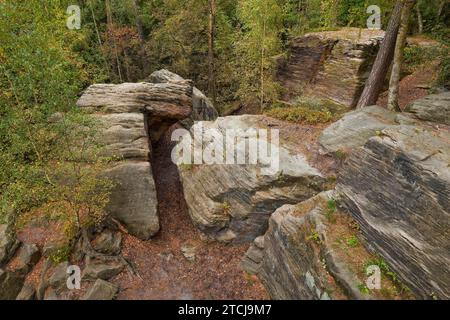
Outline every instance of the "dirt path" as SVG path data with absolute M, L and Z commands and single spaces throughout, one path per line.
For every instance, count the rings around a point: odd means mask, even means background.
M 136 277 L 131 278 L 129 274 L 125 272 L 116 277 L 113 281 L 121 286 L 121 291 L 117 299 L 268 299 L 267 293 L 257 278 L 249 276 L 240 269 L 239 263 L 248 246 L 230 246 L 202 241 L 199 234 L 190 220 L 184 199 L 177 169 L 170 159 L 172 145 L 169 131 L 153 149 L 153 173 L 158 192 L 159 212 L 161 227 L 160 233 L 150 241 L 141 241 L 128 235 L 124 239 L 122 254 L 127 258 L 134 262 L 142 280 Z M 181 248 L 187 245 L 195 248 L 195 261 L 188 261 L 181 252 Z

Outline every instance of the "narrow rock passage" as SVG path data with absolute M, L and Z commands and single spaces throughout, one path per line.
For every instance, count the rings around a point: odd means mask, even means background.
M 153 148 L 152 162 L 153 174 L 157 188 L 161 229 L 156 237 L 148 241 L 141 241 L 128 235 L 124 239 L 122 254 L 128 259 L 133 262 L 142 279 L 132 277 L 126 272 L 119 275 L 112 281 L 122 286 L 118 299 L 268 299 L 267 293 L 257 278 L 249 276 L 238 266 L 249 245 L 235 246 L 228 246 L 218 243 L 202 241 L 199 234 L 191 222 L 183 194 L 177 168 L 171 161 L 171 151 L 174 145 L 170 139 L 170 129 Z M 195 253 L 195 261 L 189 261 L 185 256 L 187 251 Z M 183 256 L 182 248 L 185 252 Z

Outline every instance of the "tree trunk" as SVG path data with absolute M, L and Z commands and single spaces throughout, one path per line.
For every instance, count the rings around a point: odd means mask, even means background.
M 107 18 L 107 26 L 108 32 L 112 37 L 112 41 L 113 49 L 117 66 L 117 69 L 120 82 L 123 82 L 123 79 L 121 69 L 120 58 L 119 60 L 118 50 L 115 39 L 113 34 L 113 21 L 111 7 L 110 0 L 105 0 L 105 6 Z
M 137 29 L 141 47 L 143 50 L 145 42 L 145 38 L 143 28 L 141 19 L 139 13 L 139 7 L 138 0 L 133 0 L 132 2 L 135 15 L 135 19 L 136 29 Z
M 404 1 L 398 0 L 391 15 L 391 17 L 383 40 L 379 50 L 370 75 L 366 82 L 365 86 L 356 108 L 362 108 L 367 106 L 376 104 L 392 60 L 394 52 L 396 40 L 401 18 L 401 14 Z
M 416 11 L 418 22 L 418 33 L 421 34 L 423 33 L 423 19 L 419 4 L 418 2 L 416 5 Z
M 208 36 L 209 34 L 208 49 L 208 92 L 211 98 L 214 105 L 216 104 L 216 98 L 215 77 L 215 65 L 214 61 L 215 57 L 214 52 L 215 28 L 215 23 L 216 7 L 215 0 L 208 0 L 209 8 L 209 29 Z
M 390 81 L 389 86 L 388 104 L 387 106 L 389 110 L 401 111 L 398 101 L 399 95 L 399 90 L 400 74 L 403 61 L 403 57 L 404 49 L 406 42 L 407 32 L 408 34 L 409 19 L 412 9 L 416 1 L 414 0 L 404 0 L 404 5 L 402 10 L 401 21 L 397 38 Z

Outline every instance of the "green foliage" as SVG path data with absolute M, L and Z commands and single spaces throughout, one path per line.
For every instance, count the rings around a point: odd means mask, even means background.
M 349 247 L 355 247 L 359 246 L 359 241 L 357 237 L 353 235 L 353 236 L 350 237 L 346 239 L 346 242 Z
M 89 221 L 99 221 L 104 214 L 103 208 L 108 198 L 109 182 L 99 176 L 104 162 L 99 155 L 100 146 L 95 141 L 95 127 L 94 122 L 89 115 L 82 114 L 74 105 L 78 94 L 91 80 L 90 72 L 96 69 L 85 68 L 86 62 L 72 50 L 75 44 L 84 40 L 84 32 L 67 30 L 65 11 L 69 2 L 53 0 L 44 2 L 37 0 L 25 1 L 15 1 L 0 2 L 0 93 L 0 197 L 0 219 L 4 219 L 11 207 L 18 216 L 38 209 L 59 214 L 64 221 L 68 221 L 80 228 Z
M 327 201 L 326 216 L 327 220 L 332 223 L 336 223 L 336 219 L 335 214 L 337 210 L 337 206 L 336 201 L 335 199 L 330 199 Z
M 365 284 L 361 283 L 359 284 L 357 285 L 359 286 L 357 286 L 359 290 L 362 294 L 366 295 L 370 294 L 370 290 Z

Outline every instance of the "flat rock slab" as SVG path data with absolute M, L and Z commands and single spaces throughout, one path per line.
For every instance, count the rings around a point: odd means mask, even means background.
M 101 279 L 99 279 L 95 281 L 95 283 L 89 289 L 85 295 L 80 299 L 83 300 L 113 300 L 117 294 L 119 290 L 119 287 L 113 284 L 108 282 Z
M 125 266 L 123 262 L 119 259 L 94 258 L 88 261 L 82 275 L 83 279 L 100 279 L 107 280 L 117 275 L 123 270 Z
M 438 94 L 435 94 L 427 96 L 421 99 L 415 101 L 406 107 L 405 111 L 406 111 L 414 115 L 417 119 L 450 125 L 450 91 L 449 91 Z
M 387 128 L 399 124 L 396 122 L 397 114 L 379 106 L 371 106 L 365 108 L 353 111 L 345 114 L 342 119 L 332 124 L 322 132 L 319 141 L 320 145 L 328 152 L 346 151 L 358 147 L 363 146 L 368 139 Z
M 194 223 L 203 233 L 212 238 L 224 242 L 241 243 L 251 241 L 256 237 L 263 234 L 267 228 L 267 222 L 270 215 L 279 207 L 287 203 L 296 203 L 312 196 L 323 190 L 325 180 L 317 169 L 310 166 L 302 153 L 286 143 L 282 142 L 279 148 L 279 167 L 273 172 L 264 172 L 267 167 L 260 162 L 253 164 L 246 160 L 243 164 L 216 164 L 187 165 L 179 164 L 179 170 L 183 185 L 184 194 L 190 215 Z M 270 129 L 264 122 L 265 116 L 231 116 L 223 118 L 219 118 L 214 122 L 199 122 L 191 128 L 191 135 L 195 136 L 197 130 L 208 132 L 216 131 L 222 138 L 226 137 L 227 130 Z M 198 150 L 211 150 L 222 145 L 221 139 L 202 139 L 193 139 L 192 145 Z M 234 154 L 245 155 L 246 149 L 245 144 L 237 144 Z M 270 144 L 270 140 L 260 139 Z
M 197 121 L 210 121 L 214 120 L 218 117 L 218 113 L 211 101 L 198 89 L 195 87 L 193 88 L 192 103 L 192 113 L 190 117 L 186 119 L 181 121 L 181 124 L 186 127 L 190 127 Z M 147 79 L 147 81 L 153 83 L 166 83 L 175 81 L 185 81 L 182 77 L 165 69 L 164 69 L 153 72 Z
M 363 147 L 354 150 L 340 172 L 336 189 L 349 211 L 358 222 L 367 241 L 374 249 L 382 255 L 402 281 L 419 297 L 425 299 L 433 297 L 450 299 L 450 238 L 449 234 L 450 226 L 450 172 L 448 167 L 450 162 L 450 135 L 448 131 L 418 126 L 399 126 L 383 130 L 381 135 L 370 139 Z

